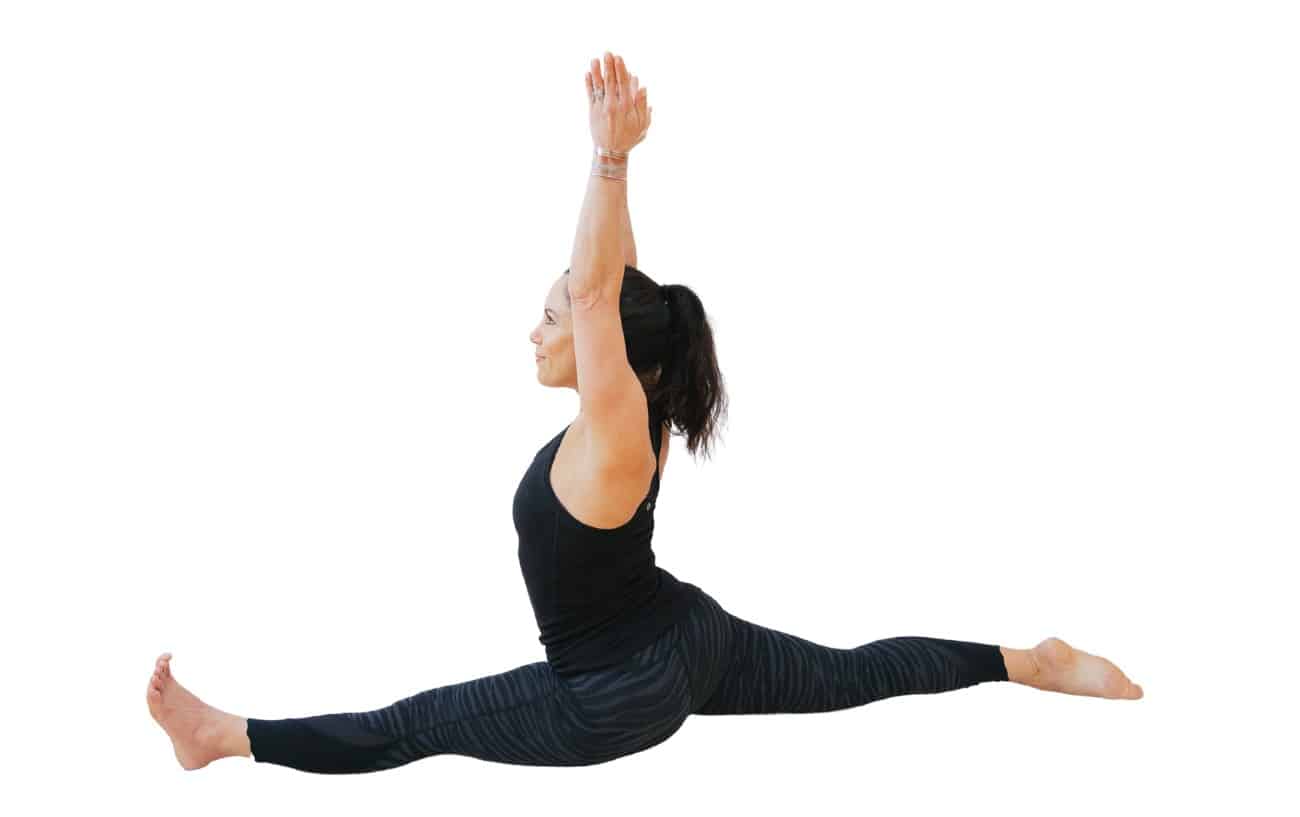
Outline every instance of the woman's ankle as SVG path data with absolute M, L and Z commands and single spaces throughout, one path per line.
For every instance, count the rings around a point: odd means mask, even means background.
M 247 733 L 247 719 L 242 717 L 227 713 L 222 713 L 217 723 L 213 724 L 211 733 L 208 738 L 218 749 L 223 757 L 239 756 L 246 757 L 251 757 L 251 750 Z
M 1006 668 L 1009 681 L 1025 684 L 1029 684 L 1039 676 L 1040 670 L 1039 666 L 1031 651 L 1000 647 Z

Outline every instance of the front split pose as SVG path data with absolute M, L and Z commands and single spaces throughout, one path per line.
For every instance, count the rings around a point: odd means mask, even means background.
M 651 545 L 656 505 L 673 425 L 686 437 L 689 452 L 707 451 L 726 403 L 707 316 L 696 293 L 684 285 L 658 285 L 639 270 L 626 205 L 627 153 L 644 138 L 652 117 L 645 92 L 620 58 L 606 52 L 585 76 L 595 151 L 569 269 L 554 282 L 530 339 L 536 345 L 536 376 L 544 386 L 575 388 L 581 401 L 578 417 L 537 451 L 515 492 L 512 514 L 519 538 L 518 557 L 547 659 L 481 678 L 424 691 L 377 710 L 269 720 L 237 716 L 204 703 L 173 678 L 167 652 L 158 659 L 146 692 L 150 713 L 168 734 L 182 768 L 195 770 L 223 757 L 239 756 L 319 774 L 361 773 L 390 769 L 433 755 L 452 754 L 511 764 L 570 766 L 599 764 L 651 748 L 673 736 L 688 716 L 823 712 L 853 708 L 894 696 L 945 692 L 991 681 L 1011 681 L 1047 691 L 1119 699 L 1140 699 L 1144 692 L 1111 662 L 1049 637 L 1030 650 L 920 636 L 887 638 L 851 648 L 828 647 L 735 617 L 703 590 L 657 566 Z

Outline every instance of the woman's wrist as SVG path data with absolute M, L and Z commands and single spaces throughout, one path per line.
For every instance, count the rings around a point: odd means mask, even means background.
M 591 174 L 613 179 L 625 181 L 627 177 L 628 157 L 628 152 L 607 151 L 596 145 L 593 150 Z

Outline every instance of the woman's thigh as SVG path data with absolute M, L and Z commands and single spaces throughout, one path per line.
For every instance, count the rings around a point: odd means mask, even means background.
M 678 651 L 687 673 L 690 687 L 691 708 L 692 714 L 700 714 L 706 703 L 713 698 L 732 664 L 736 639 L 735 631 L 738 621 L 711 596 L 697 586 L 687 582 L 697 597 L 689 614 L 679 625 Z

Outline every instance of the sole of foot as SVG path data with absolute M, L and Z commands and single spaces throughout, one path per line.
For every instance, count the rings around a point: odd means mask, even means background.
M 1075 648 L 1059 638 L 1049 637 L 1029 651 L 1038 667 L 1038 673 L 1026 684 L 1042 690 L 1068 694 L 1115 699 L 1136 700 L 1145 696 L 1141 686 L 1134 683 L 1111 661 Z
M 171 653 L 163 653 L 157 660 L 147 688 L 147 701 L 150 714 L 172 741 L 175 756 L 184 770 L 196 770 L 229 754 L 224 750 L 223 737 L 231 725 L 233 716 L 204 703 L 175 680 L 170 669 Z

